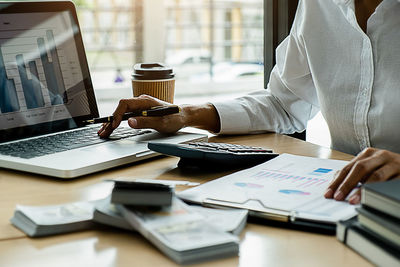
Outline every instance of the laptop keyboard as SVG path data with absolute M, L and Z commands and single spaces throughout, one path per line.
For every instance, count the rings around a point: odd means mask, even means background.
M 27 159 L 46 155 L 69 150 L 105 142 L 112 140 L 116 140 L 140 135 L 153 132 L 150 130 L 136 130 L 124 127 L 117 128 L 109 139 L 102 139 L 98 137 L 97 132 L 99 130 L 93 127 L 52 135 L 8 144 L 0 145 L 0 154 L 23 158 Z

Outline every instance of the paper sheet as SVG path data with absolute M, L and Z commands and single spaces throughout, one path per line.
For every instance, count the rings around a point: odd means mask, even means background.
M 305 218 L 322 221 L 335 222 L 342 218 L 355 214 L 354 207 L 344 202 L 325 199 L 323 196 L 336 171 L 341 169 L 349 162 L 343 161 L 305 157 L 287 154 L 283 154 L 278 157 L 260 165 L 229 175 L 194 188 L 183 191 L 178 195 L 183 199 L 201 203 L 209 201 L 214 204 L 219 203 L 226 206 L 240 207 L 261 212 L 270 212 L 274 209 L 278 213 Z

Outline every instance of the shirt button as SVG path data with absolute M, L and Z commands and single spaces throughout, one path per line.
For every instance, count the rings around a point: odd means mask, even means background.
M 363 142 L 361 145 L 361 150 L 363 150 L 367 147 L 366 143 Z

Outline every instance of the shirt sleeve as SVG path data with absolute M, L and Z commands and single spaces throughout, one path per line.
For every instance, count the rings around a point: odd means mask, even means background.
M 278 47 L 276 51 L 276 64 L 271 73 L 268 88 L 256 91 L 245 96 L 231 100 L 216 102 L 212 102 L 219 114 L 221 125 L 220 134 L 235 134 L 269 132 L 286 133 L 288 134 L 305 130 L 307 125 L 308 120 L 315 116 L 319 110 L 319 106 L 316 91 L 307 61 L 307 57 L 299 29 L 302 27 L 302 13 L 301 6 L 297 12 L 295 21 L 290 34 Z

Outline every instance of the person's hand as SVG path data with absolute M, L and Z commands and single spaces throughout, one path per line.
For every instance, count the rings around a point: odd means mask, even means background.
M 127 112 L 146 110 L 156 106 L 167 106 L 172 104 L 160 100 L 156 98 L 146 95 L 142 95 L 131 99 L 124 99 L 120 100 L 118 106 L 113 114 L 113 119 L 112 123 L 104 123 L 98 132 L 98 135 L 102 138 L 107 138 L 120 124 L 122 119 L 122 115 Z M 128 119 L 128 125 L 133 128 L 137 129 L 146 128 L 151 128 L 164 133 L 172 133 L 177 131 L 184 127 L 184 111 L 179 113 L 160 117 L 133 117 Z
M 368 183 L 384 181 L 400 177 L 400 154 L 384 150 L 372 148 L 367 148 L 359 154 L 346 166 L 339 172 L 334 180 L 329 186 L 325 194 L 325 198 L 333 198 L 339 201 L 344 200 L 351 191 L 360 183 Z M 361 191 L 359 188 L 349 199 L 350 204 L 358 204 L 361 199 Z

